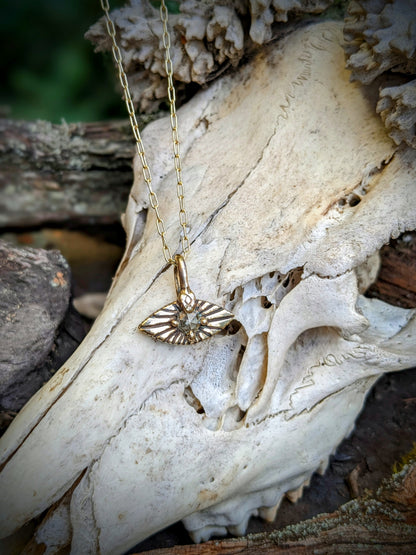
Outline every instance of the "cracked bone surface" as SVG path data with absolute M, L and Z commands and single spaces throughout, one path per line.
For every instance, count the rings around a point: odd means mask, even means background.
M 196 542 L 224 532 L 243 534 L 251 514 L 271 518 L 284 494 L 295 500 L 313 472 L 322 469 L 339 442 L 350 432 L 370 387 L 383 372 L 408 368 L 416 363 L 416 313 L 363 297 L 363 290 L 375 275 L 378 251 L 390 238 L 416 226 L 416 151 L 396 146 L 387 136 L 382 123 L 344 67 L 340 25 L 327 22 L 297 30 L 250 61 L 235 74 L 223 77 L 180 109 L 183 162 L 192 249 L 187 261 L 190 283 L 197 296 L 232 309 L 241 326 L 237 332 L 184 348 L 155 342 L 137 331 L 137 325 L 148 315 L 176 298 L 172 270 L 165 268 L 152 210 L 145 215 L 148 199 L 139 166 L 124 219 L 127 235 L 126 253 L 103 310 L 81 347 L 20 413 L 1 441 L 2 470 L 0 477 L 1 532 L 4 537 L 53 505 L 35 536 L 52 554 L 71 541 L 71 553 L 121 554 L 145 538 L 181 518 Z M 151 123 L 143 134 L 171 245 L 178 240 L 178 217 L 168 118 Z

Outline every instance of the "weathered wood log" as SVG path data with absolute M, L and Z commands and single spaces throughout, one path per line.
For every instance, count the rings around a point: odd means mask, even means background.
M 112 223 L 119 220 L 120 214 L 124 209 L 132 181 L 132 160 L 135 148 L 128 121 L 67 124 L 55 125 L 44 121 L 28 122 L 2 119 L 0 125 L 0 227 L 24 228 L 43 224 L 68 222 L 72 224 L 93 223 Z
M 274 553 L 299 555 L 309 553 L 323 553 L 327 554 L 354 553 L 370 554 L 374 553 L 411 554 L 415 553 L 416 537 L 416 464 L 414 460 L 381 485 L 374 495 L 369 492 L 364 496 L 343 505 L 336 511 L 330 514 L 323 514 L 309 520 L 269 533 L 255 534 L 242 538 L 210 541 L 200 545 L 184 545 L 146 551 L 150 555 L 253 555 Z
M 367 296 L 376 297 L 388 303 L 405 308 L 411 308 L 416 307 L 416 232 L 404 234 L 396 240 L 391 241 L 390 244 L 384 246 L 381 251 L 381 266 L 377 280 L 370 288 Z

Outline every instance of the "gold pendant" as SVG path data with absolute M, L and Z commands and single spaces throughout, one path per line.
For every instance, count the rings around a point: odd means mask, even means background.
M 175 261 L 174 272 L 177 295 L 177 301 L 163 307 L 149 316 L 138 326 L 138 330 L 150 335 L 154 339 L 172 344 L 179 345 L 193 344 L 209 338 L 224 329 L 233 319 L 234 315 L 222 307 L 206 301 L 197 300 L 189 286 L 186 266 L 184 259 L 181 255 L 175 255 Z

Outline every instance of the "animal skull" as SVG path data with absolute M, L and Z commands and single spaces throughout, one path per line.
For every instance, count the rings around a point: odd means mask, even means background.
M 416 363 L 415 311 L 393 307 L 361 294 L 376 276 L 378 249 L 392 237 L 416 226 L 415 151 L 393 145 L 359 85 L 350 83 L 344 65 L 339 24 L 326 22 L 301 29 L 264 51 L 233 76 L 226 76 L 198 95 L 180 110 L 183 163 L 192 250 L 187 262 L 191 285 L 197 296 L 229 308 L 241 325 L 240 329 L 188 347 L 156 343 L 136 328 L 151 313 L 175 299 L 172 271 L 164 265 L 152 211 L 144 212 L 148 202 L 139 166 L 124 219 L 127 236 L 126 252 L 103 311 L 85 341 L 59 372 L 28 403 L 4 437 L 0 448 L 3 467 L 0 477 L 1 530 L 4 537 L 55 503 L 37 532 L 37 542 L 46 544 L 48 554 L 71 542 L 71 553 L 120 554 L 159 529 L 182 519 L 196 542 L 223 533 L 243 534 L 253 513 L 272 520 L 283 495 L 296 499 L 314 471 L 324 471 L 329 455 L 349 432 L 371 386 L 383 372 L 409 367 Z M 169 119 L 151 123 L 143 134 L 170 244 L 178 244 L 177 202 L 170 153 Z

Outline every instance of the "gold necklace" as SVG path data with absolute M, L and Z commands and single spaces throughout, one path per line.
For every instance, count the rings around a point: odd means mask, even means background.
M 173 68 L 170 56 L 170 37 L 168 29 L 168 12 L 164 0 L 161 0 L 160 13 L 163 29 L 163 44 L 165 52 L 165 67 L 168 85 L 167 89 L 170 108 L 170 116 L 179 208 L 179 220 L 181 231 L 182 254 L 172 255 L 166 240 L 165 225 L 160 213 L 158 197 L 152 187 L 152 179 L 139 129 L 126 74 L 123 67 L 121 53 L 116 40 L 115 26 L 109 14 L 110 9 L 108 0 L 100 0 L 105 16 L 107 30 L 112 42 L 112 50 L 122 88 L 131 126 L 142 167 L 143 175 L 148 191 L 149 202 L 156 215 L 156 230 L 161 239 L 165 261 L 174 266 L 174 272 L 177 300 L 163 307 L 152 314 L 139 325 L 137 329 L 157 340 L 177 345 L 192 344 L 208 338 L 224 329 L 235 318 L 231 312 L 215 304 L 197 299 L 189 285 L 185 257 L 190 251 L 188 232 L 187 214 L 185 208 L 185 194 L 182 176 L 175 91 L 173 83 Z

